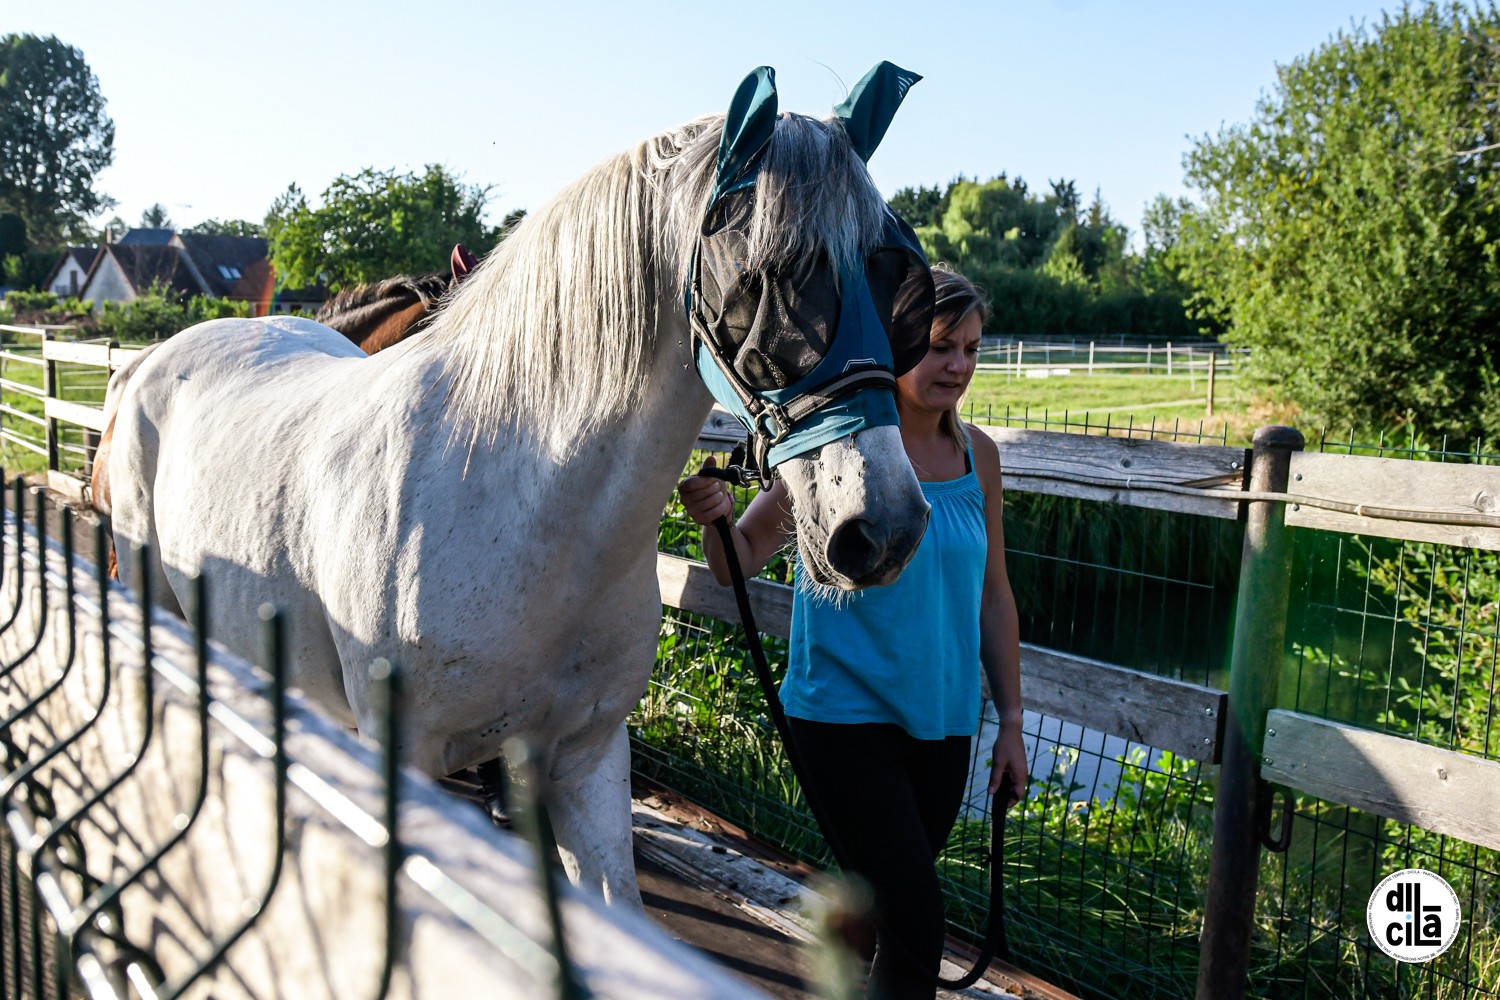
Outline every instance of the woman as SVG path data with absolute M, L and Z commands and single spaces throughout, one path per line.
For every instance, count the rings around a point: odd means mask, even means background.
M 919 549 L 896 583 L 829 602 L 799 587 L 794 596 L 788 672 L 779 692 L 804 773 L 800 780 L 844 867 L 868 881 L 873 893 L 878 948 L 868 984 L 872 998 L 932 997 L 944 939 L 944 916 L 934 862 L 962 807 L 972 738 L 979 717 L 981 669 L 1000 713 L 1000 731 L 993 748 L 989 790 L 1009 792 L 1000 806 L 1007 809 L 1024 795 L 1028 770 L 1021 732 L 1018 619 L 1004 561 L 1000 459 L 994 441 L 962 424 L 957 409 L 975 370 L 987 302 L 967 278 L 940 266 L 933 270 L 937 296 L 928 354 L 898 381 L 897 402 L 904 445 L 933 513 Z M 780 481 L 754 498 L 730 533 L 747 576 L 757 574 L 792 535 L 794 524 L 786 486 Z M 686 512 L 701 526 L 733 513 L 733 503 L 722 481 L 695 475 L 679 487 Z M 710 529 L 702 537 L 707 561 L 720 584 L 731 582 L 719 535 Z

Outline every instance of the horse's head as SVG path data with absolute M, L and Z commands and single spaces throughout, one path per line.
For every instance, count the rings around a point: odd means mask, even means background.
M 706 206 L 692 227 L 687 299 L 698 369 L 711 393 L 746 425 L 754 441 L 760 469 L 782 474 L 792 496 L 804 566 L 815 583 L 847 590 L 893 582 L 910 559 L 924 533 L 929 509 L 902 445 L 894 398 L 896 376 L 911 368 L 926 352 L 933 308 L 932 276 L 914 234 L 885 204 L 864 166 L 906 90 L 918 77 L 884 62 L 863 79 L 829 122 L 777 113 L 773 74 L 765 66 L 745 79 L 724 121 L 711 186 L 696 204 Z

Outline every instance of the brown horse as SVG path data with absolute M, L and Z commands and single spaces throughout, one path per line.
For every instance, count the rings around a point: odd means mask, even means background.
M 448 273 L 435 272 L 420 277 L 400 276 L 341 292 L 320 309 L 314 320 L 336 329 L 367 354 L 373 354 L 418 333 L 427 326 L 442 296 L 453 282 Z
M 425 329 L 440 307 L 445 293 L 469 275 L 478 260 L 460 244 L 452 251 L 451 272 L 437 272 L 415 277 L 403 275 L 340 292 L 321 308 L 314 320 L 338 331 L 369 355 L 401 342 Z M 94 454 L 91 477 L 90 502 L 95 511 L 107 516 L 111 509 L 108 461 L 114 430 L 114 411 L 105 411 L 106 424 Z M 107 399 L 117 402 L 116 380 L 126 378 L 151 347 L 113 375 Z M 117 578 L 117 562 L 112 543 L 109 547 L 109 576 Z

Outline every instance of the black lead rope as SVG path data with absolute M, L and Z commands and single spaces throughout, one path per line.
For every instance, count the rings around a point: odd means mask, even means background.
M 782 741 L 789 761 L 819 828 L 841 868 L 847 868 L 844 855 L 824 818 L 804 776 L 805 772 L 787 723 L 755 622 L 744 574 L 739 562 L 728 518 L 722 515 L 714 522 L 723 546 L 748 647 L 775 726 Z M 996 811 L 991 800 L 990 886 L 987 934 L 973 968 L 961 978 L 949 981 L 935 976 L 936 983 L 944 989 L 963 990 L 977 982 L 996 955 L 1008 960 L 1010 955 L 1005 933 L 1003 910 L 1003 881 L 1004 809 Z M 701 468 L 698 474 L 743 486 L 750 482 L 740 464 L 742 449 L 737 447 L 728 468 Z M 1004 802 L 1011 792 L 1011 779 L 1008 773 L 1003 778 L 999 801 Z M 912 964 L 919 964 L 907 956 Z

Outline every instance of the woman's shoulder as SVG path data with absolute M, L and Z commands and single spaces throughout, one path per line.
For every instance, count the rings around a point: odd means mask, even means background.
M 982 485 L 998 485 L 1001 477 L 1001 463 L 998 445 L 989 435 L 974 425 L 966 424 L 976 473 Z

